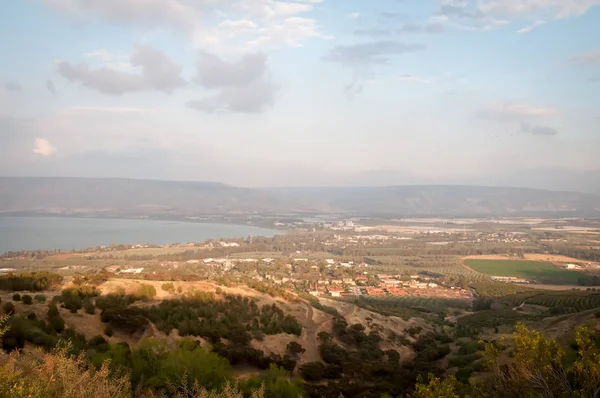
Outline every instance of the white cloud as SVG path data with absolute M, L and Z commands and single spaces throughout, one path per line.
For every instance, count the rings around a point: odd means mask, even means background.
M 462 26 L 476 30 L 489 30 L 497 28 L 516 20 L 532 20 L 532 24 L 516 31 L 519 33 L 526 33 L 550 19 L 562 19 L 575 17 L 585 14 L 593 7 L 600 4 L 600 0 L 479 0 L 475 1 L 463 0 L 442 0 L 437 16 L 445 17 L 457 21 Z
M 360 19 L 361 17 L 361 13 L 357 12 L 352 12 L 354 13 L 347 14 L 347 17 L 351 19 Z
M 296 47 L 301 46 L 303 41 L 308 38 L 321 36 L 316 21 L 313 19 L 298 17 L 290 17 L 278 22 L 269 23 L 264 27 L 258 30 L 259 36 L 256 38 L 247 42 L 247 46 L 248 50 L 252 50 L 256 48 L 270 48 L 284 46 L 292 46 Z
M 500 14 L 512 16 L 525 16 L 543 13 L 548 14 L 555 18 L 559 19 L 573 17 L 585 14 L 591 7 L 600 4 L 600 0 L 480 0 L 478 4 L 478 9 L 485 14 Z
M 277 87 L 272 83 L 267 66 L 267 57 L 261 53 L 246 54 L 236 61 L 230 61 L 223 59 L 216 55 L 204 53 L 197 64 L 197 77 L 195 81 L 207 89 L 218 90 L 216 94 L 188 102 L 188 106 L 193 109 L 209 113 L 224 112 L 261 113 L 274 104 L 274 97 Z
M 43 138 L 36 138 L 34 141 L 34 145 L 33 152 L 40 155 L 48 157 L 49 156 L 53 155 L 56 151 L 57 149 L 53 146 L 50 143 L 47 139 Z
M 166 54 L 149 46 L 138 46 L 131 58 L 131 65 L 142 68 L 141 74 L 125 72 L 117 68 L 104 67 L 95 69 L 84 63 L 75 65 L 68 62 L 60 62 L 57 67 L 59 73 L 67 79 L 73 82 L 78 82 L 85 86 L 109 95 L 121 95 L 128 92 L 135 92 L 156 90 L 169 93 L 186 85 L 186 81 L 181 78 L 181 68 L 175 64 Z
M 517 33 L 528 33 L 532 31 L 535 28 L 544 24 L 545 24 L 545 21 L 541 20 L 537 20 L 532 23 L 532 24 L 528 26 L 517 30 Z
M 169 28 L 177 30 L 191 31 L 200 19 L 200 15 L 196 9 L 178 0 L 42 0 L 45 4 L 76 17 L 91 15 L 96 16 L 114 23 L 139 26 L 145 28 Z

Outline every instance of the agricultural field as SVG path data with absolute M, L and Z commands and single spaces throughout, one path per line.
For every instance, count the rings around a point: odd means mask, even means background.
M 506 276 L 523 278 L 537 282 L 552 284 L 557 284 L 578 285 L 581 279 L 588 277 L 582 273 L 559 268 L 551 264 L 542 262 L 523 260 L 500 260 L 478 259 L 466 259 L 465 264 L 475 271 L 492 276 Z
M 392 310 L 397 307 L 402 307 L 414 310 L 428 312 L 436 312 L 445 310 L 449 308 L 455 308 L 466 309 L 470 307 L 470 301 L 466 299 L 450 299 L 431 297 L 401 296 L 382 296 L 380 297 L 361 297 L 360 300 L 371 306 L 386 309 Z
M 570 314 L 600 308 L 600 292 L 574 291 L 557 291 L 537 292 L 525 292 L 507 296 L 501 299 L 500 302 L 504 303 L 511 307 L 517 307 L 524 304 L 542 306 L 548 308 L 551 314 L 555 315 L 564 314 Z

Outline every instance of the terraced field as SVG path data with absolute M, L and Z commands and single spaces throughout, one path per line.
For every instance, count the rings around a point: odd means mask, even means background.
M 499 300 L 511 307 L 517 307 L 522 304 L 529 304 L 543 306 L 549 308 L 552 314 L 570 314 L 593 309 L 600 308 L 600 292 L 574 291 L 549 291 L 545 292 L 525 292 L 507 296 Z
M 455 308 L 461 308 L 465 309 L 470 307 L 470 301 L 465 299 L 449 299 L 430 297 L 400 296 L 383 296 L 379 297 L 361 297 L 361 300 L 368 304 L 381 308 L 387 308 L 392 309 L 396 307 L 400 307 L 429 312 L 435 312 L 447 309 L 450 307 Z

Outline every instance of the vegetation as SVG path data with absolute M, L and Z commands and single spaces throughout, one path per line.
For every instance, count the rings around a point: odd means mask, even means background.
M 62 278 L 60 275 L 43 271 L 38 272 L 32 272 L 15 274 L 11 273 L 3 275 L 0 275 L 0 290 L 15 291 L 39 291 L 48 290 L 57 284 L 61 282 Z
M 38 294 L 34 296 L 34 298 L 35 300 L 40 303 L 44 303 L 46 300 L 46 296 L 42 294 Z
M 524 278 L 535 281 L 539 283 L 552 284 L 567 284 L 575 285 L 580 284 L 580 280 L 586 276 L 580 272 L 568 270 L 543 262 L 520 260 L 498 260 L 470 259 L 465 261 L 465 264 L 476 271 L 489 275 L 498 276 L 507 276 Z
M 525 285 L 498 282 L 488 281 L 480 281 L 478 282 L 474 282 L 470 285 L 477 293 L 481 297 L 500 297 L 512 294 L 531 291 L 533 290 Z

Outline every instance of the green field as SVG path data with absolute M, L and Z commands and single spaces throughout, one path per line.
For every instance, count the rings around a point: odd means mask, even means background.
M 493 276 L 507 276 L 524 278 L 541 283 L 554 284 L 564 284 L 577 285 L 580 279 L 586 279 L 585 274 L 560 268 L 548 263 L 534 261 L 520 260 L 506 260 L 468 259 L 464 263 L 474 270 L 478 272 Z

